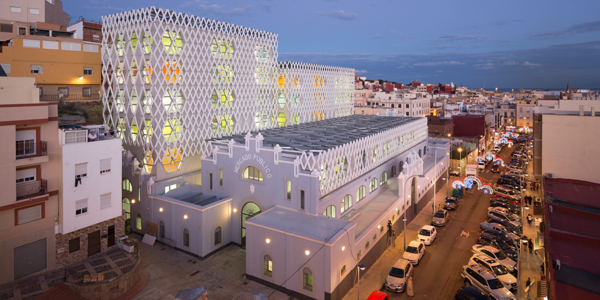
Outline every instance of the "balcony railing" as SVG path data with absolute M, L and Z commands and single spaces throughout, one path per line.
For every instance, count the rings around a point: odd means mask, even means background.
M 43 195 L 47 193 L 47 180 L 42 179 L 42 180 L 24 183 L 17 185 L 17 200 L 21 200 L 26 199 L 37 196 Z
M 40 95 L 40 101 L 81 101 L 96 100 L 100 100 L 100 94 L 96 93 L 86 94 L 80 94 L 70 93 L 67 95 L 62 97 L 58 94 L 46 94 Z
M 17 158 L 31 157 L 38 156 L 42 156 L 47 155 L 47 141 L 38 141 L 37 143 L 32 140 L 27 140 L 23 141 L 16 141 L 16 154 Z

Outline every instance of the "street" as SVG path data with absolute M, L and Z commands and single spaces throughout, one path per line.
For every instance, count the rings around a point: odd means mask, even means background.
M 396 293 L 387 291 L 384 286 L 385 277 L 393 263 L 402 257 L 403 249 L 403 232 L 397 235 L 395 247 L 390 247 L 380 258 L 377 262 L 360 280 L 361 293 L 359 299 L 366 299 L 373 290 L 380 290 L 389 295 L 391 299 L 453 299 L 456 292 L 464 283 L 460 274 L 462 269 L 472 254 L 471 250 L 480 232 L 479 224 L 485 220 L 491 194 L 485 194 L 475 187 L 465 193 L 459 202 L 459 208 L 455 211 L 450 211 L 450 220 L 447 226 L 438 228 L 438 236 L 431 246 L 426 246 L 426 252 L 413 274 L 414 297 L 409 297 L 406 292 Z M 418 230 L 424 225 L 430 225 L 432 212 L 431 205 L 427 205 L 411 223 L 407 225 L 406 241 L 416 240 Z M 491 164 L 484 170 L 479 170 L 479 176 L 493 184 L 501 173 L 490 173 Z M 436 204 L 442 203 L 446 196 L 446 190 L 444 186 L 436 195 Z M 498 156 L 508 159 L 514 148 L 505 147 Z M 357 299 L 356 289 L 352 289 L 343 299 Z M 451 177 L 451 182 L 457 179 L 457 177 Z

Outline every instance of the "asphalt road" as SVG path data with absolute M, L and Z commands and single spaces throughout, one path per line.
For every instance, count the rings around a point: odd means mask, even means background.
M 468 261 L 472 254 L 471 249 L 480 233 L 479 224 L 485 220 L 491 195 L 475 189 L 466 193 L 460 201 L 458 211 L 450 211 L 450 220 L 447 226 L 438 228 L 438 236 L 431 246 L 427 246 L 426 252 L 418 266 L 415 267 L 413 275 L 414 297 L 408 297 L 405 292 L 397 294 L 387 291 L 383 286 L 381 290 L 387 293 L 391 299 L 453 299 L 457 290 L 464 285 L 463 279 L 460 275 L 462 268 Z M 490 172 L 491 165 L 485 170 L 479 172 L 480 177 L 494 184 L 499 174 Z M 414 232 L 407 235 L 407 240 L 417 239 L 415 231 L 419 229 L 421 225 L 409 224 L 407 232 Z M 505 147 L 501 152 L 500 156 L 508 158 L 514 149 Z

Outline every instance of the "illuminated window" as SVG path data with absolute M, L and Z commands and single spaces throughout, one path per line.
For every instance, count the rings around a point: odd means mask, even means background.
M 165 108 L 168 113 L 174 113 L 180 111 L 182 111 L 184 99 L 180 91 L 172 91 L 166 90 L 163 99 L 163 104 Z
M 286 102 L 285 95 L 283 93 L 279 93 L 278 100 L 278 105 L 280 109 L 281 109 L 285 108 Z
M 147 151 L 145 156 L 143 160 L 143 163 L 146 173 L 151 174 L 152 172 L 153 167 L 154 163 L 154 159 L 152 157 L 151 151 Z
M 335 173 L 337 180 L 342 180 L 346 174 L 348 165 L 346 158 L 340 157 L 336 159 L 335 169 Z
M 176 147 L 175 148 L 169 149 L 166 152 L 162 162 L 163 167 L 165 171 L 165 172 L 169 173 L 175 171 L 176 171 L 181 167 L 182 159 L 183 161 L 183 156 L 180 150 Z
M 318 110 L 318 111 L 313 112 L 312 118 L 313 116 L 313 121 L 318 121 L 323 120 L 323 112 L 322 110 Z
M 173 62 L 167 61 L 162 69 L 162 72 L 164 76 L 165 74 L 165 79 L 167 83 L 174 84 L 181 80 L 182 76 L 181 77 L 182 71 L 182 70 L 179 62 Z
M 143 110 L 146 114 L 150 114 L 151 113 L 152 103 L 152 99 L 151 95 L 150 90 L 145 90 L 144 92 L 142 104 L 143 106 L 142 112 Z
M 234 51 L 234 46 L 232 41 L 225 40 L 221 40 L 213 39 L 211 43 L 211 51 L 214 57 L 218 59 L 221 58 L 225 59 L 229 59 L 233 55 Z
M 299 115 L 300 117 L 299 113 L 293 113 L 292 115 L 291 124 L 299 124 Z
M 283 90 L 285 87 L 285 76 L 281 75 L 280 74 L 278 81 L 279 88 Z
M 137 94 L 135 90 L 132 90 L 132 93 L 130 101 L 130 108 L 131 112 L 135 115 L 138 104 L 138 99 Z
M 211 97 L 211 101 L 213 108 L 219 109 L 220 108 L 228 108 L 232 106 L 235 99 L 233 91 L 229 90 L 214 90 Z
M 182 124 L 180 123 L 182 122 L 177 119 L 170 119 L 172 120 L 167 120 L 164 126 L 163 130 L 163 134 L 165 138 L 165 140 L 169 143 L 176 141 L 182 129 Z
M 213 133 L 218 134 L 229 133 L 234 130 L 233 129 L 235 125 L 235 119 L 229 114 L 224 114 L 226 115 L 218 116 L 214 116 L 212 121 L 211 124 L 211 128 L 213 132 Z
M 263 181 L 263 175 L 261 171 L 257 168 L 253 166 L 248 166 L 243 172 L 243 178 L 257 181 Z
M 323 214 L 323 215 L 334 218 L 336 217 L 336 207 L 332 205 L 328 206 Z
M 291 88 L 292 87 L 294 89 L 298 89 L 299 85 L 299 77 L 298 75 L 294 75 L 290 77 Z
M 291 105 L 293 108 L 297 108 L 299 104 L 300 95 L 298 94 L 292 94 L 291 101 L 290 100 Z
M 137 124 L 135 120 L 136 119 L 134 119 L 131 126 L 131 135 L 132 141 L 136 141 L 138 133 L 138 129 Z
M 119 84 L 123 84 L 124 79 L 123 78 L 123 62 L 118 62 L 115 77 L 116 75 L 117 80 Z
M 178 55 L 181 53 L 183 45 L 183 41 L 180 34 L 176 32 L 169 31 L 165 31 L 162 38 L 163 43 L 167 54 L 173 54 Z
M 380 183 L 380 185 L 382 185 L 387 182 L 388 177 L 388 173 L 384 171 L 381 176 Z
M 377 151 L 376 147 L 377 146 L 373 147 L 373 162 L 376 162 L 377 156 Z
M 279 113 L 278 118 L 278 124 L 280 127 L 284 127 L 286 123 L 286 117 L 284 113 Z
M 153 71 L 151 67 L 150 66 L 150 62 L 146 60 L 142 71 L 143 72 L 144 80 L 146 84 L 150 84 L 153 76 Z
M 328 165 L 326 164 L 321 164 L 321 168 L 319 176 L 320 188 L 322 190 L 323 190 L 325 186 L 325 182 L 327 177 Z
M 264 112 L 257 112 L 255 118 L 255 124 L 257 129 L 263 128 L 267 125 L 268 121 L 268 113 L 263 111 Z
M 269 255 L 265 255 L 264 258 L 264 274 L 268 276 L 272 276 L 273 268 L 273 262 L 270 256 Z
M 314 88 L 323 88 L 324 84 L 324 77 L 322 76 L 314 76 L 313 83 Z
M 132 184 L 131 183 L 129 179 L 123 179 L 122 184 L 122 189 L 125 191 L 132 192 L 133 190 Z
M 124 118 L 119 118 L 119 120 L 117 126 L 117 136 L 122 139 L 124 137 L 124 133 L 126 129 Z
M 356 201 L 358 202 L 365 198 L 366 196 L 366 187 L 361 185 L 357 192 Z
M 256 84 L 267 84 L 269 81 L 269 72 L 267 68 L 263 67 L 257 67 L 255 73 Z
M 124 52 L 124 47 L 125 49 L 126 42 L 123 37 L 123 34 L 117 34 L 117 38 L 115 44 L 116 49 L 119 56 L 123 56 Z
M 124 110 L 125 99 L 124 92 L 123 90 L 119 90 L 118 93 L 117 97 L 115 99 L 116 106 L 119 112 L 123 112 Z
M 378 187 L 378 185 L 377 178 L 373 178 L 370 183 L 370 186 L 369 191 L 371 192 L 375 191 Z
M 136 33 L 134 33 L 136 32 L 132 33 L 130 40 L 133 51 L 135 51 L 137 44 L 138 41 Z
M 151 120 L 145 120 L 145 123 L 143 124 L 142 133 L 142 139 L 146 141 L 146 143 L 150 143 L 153 130 L 152 129 Z
M 229 84 L 232 82 L 233 78 L 233 69 L 231 66 L 227 65 L 213 65 L 213 70 L 211 71 L 212 79 L 215 84 Z
M 307 268 L 304 268 L 303 273 L 303 288 L 310 291 L 313 291 L 313 275 L 311 270 Z
M 348 194 L 343 199 L 341 205 L 341 213 L 342 213 L 348 210 L 353 205 L 352 200 L 352 196 Z
M 269 56 L 267 48 L 263 46 L 256 46 L 255 49 L 255 54 L 256 58 L 259 63 L 264 63 L 268 62 L 269 58 Z
M 137 66 L 135 61 L 133 62 L 132 62 L 130 70 L 130 78 L 132 83 L 135 83 L 135 80 L 137 76 L 138 71 Z
M 145 54 L 149 54 L 151 52 L 151 48 L 153 43 L 153 40 L 149 31 L 145 31 L 145 33 L 143 41 L 143 49 Z

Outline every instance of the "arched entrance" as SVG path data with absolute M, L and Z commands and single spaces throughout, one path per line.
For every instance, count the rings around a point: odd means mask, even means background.
M 125 229 L 126 233 L 131 233 L 131 220 L 130 216 L 131 210 L 130 212 L 131 207 L 130 200 L 127 198 L 123 198 L 122 203 L 122 208 L 125 212 Z
M 395 177 L 396 175 L 396 166 L 394 166 L 396 165 L 392 166 L 391 171 L 390 170 L 391 177 Z
M 258 205 L 253 202 L 247 202 L 243 207 L 241 217 L 242 217 L 241 228 L 241 245 L 245 250 L 246 230 L 246 220 L 247 220 L 261 213 L 261 211 Z
M 414 208 L 414 216 L 416 216 L 418 212 L 417 202 L 418 202 L 416 190 L 417 190 L 416 185 L 416 177 L 413 177 L 413 179 L 411 185 L 411 194 L 412 204 Z

